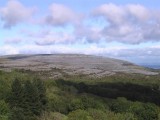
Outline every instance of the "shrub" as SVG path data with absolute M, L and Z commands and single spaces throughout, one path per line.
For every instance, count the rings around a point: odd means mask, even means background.
M 94 120 L 90 115 L 89 117 L 89 113 L 87 111 L 83 110 L 79 110 L 81 109 L 74 111 L 69 113 L 68 118 L 67 120 Z
M 108 120 L 109 119 L 108 115 L 104 112 L 100 110 L 94 109 L 88 109 L 88 112 L 91 117 L 95 120 Z
M 9 112 L 9 107 L 7 103 L 3 100 L 0 100 L 0 115 L 7 115 Z

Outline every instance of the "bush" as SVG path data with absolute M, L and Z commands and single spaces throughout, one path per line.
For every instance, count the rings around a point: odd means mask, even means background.
M 12 107 L 11 115 L 10 113 L 9 120 L 25 120 L 26 117 L 25 117 L 23 109 L 14 107 L 13 109 Z
M 135 116 L 131 113 L 118 114 L 120 113 L 116 114 L 115 115 L 114 120 L 137 120 L 137 118 L 135 118 Z
M 91 117 L 95 120 L 108 120 L 109 119 L 108 115 L 104 112 L 100 110 L 94 109 L 88 109 L 88 112 Z
M 74 111 L 69 113 L 68 118 L 67 120 L 94 120 L 90 115 L 89 117 L 89 113 L 87 111 L 83 110 L 79 110 L 81 109 Z
M 0 117 L 1 115 L 5 116 L 3 115 L 8 115 L 9 111 L 9 107 L 7 103 L 3 100 L 0 100 Z
M 132 106 L 131 106 L 129 111 L 135 114 L 139 120 L 157 120 L 158 119 L 159 109 L 156 105 L 148 103 L 144 104 L 143 103 L 135 102 L 135 104 L 134 102 Z
M 49 101 L 48 105 L 50 110 L 54 112 L 59 112 L 65 114 L 69 113 L 68 112 L 69 107 L 68 109 L 69 104 L 68 99 L 64 98 L 66 97 L 58 96 L 51 96 L 53 97 L 49 99 Z
M 8 116 L 6 116 L 0 115 L 0 120 L 8 120 Z
M 101 101 L 100 100 L 95 98 L 89 97 L 87 95 L 83 95 L 81 98 L 82 103 L 83 101 L 84 109 L 93 108 L 103 110 L 107 109 L 106 108 L 106 104 Z
M 123 97 L 118 97 L 120 98 L 116 98 L 118 99 L 110 103 L 112 104 L 108 105 L 110 106 L 111 111 L 113 111 L 117 113 L 126 113 L 130 107 L 131 106 L 131 102 L 127 101 L 127 99 Z
M 67 118 L 65 115 L 58 112 L 44 112 L 39 118 L 38 120 L 66 120 Z
M 79 109 L 84 109 L 84 106 L 82 101 L 80 100 L 82 99 L 75 98 L 77 99 L 73 99 L 70 104 L 69 106 L 69 110 L 72 111 Z

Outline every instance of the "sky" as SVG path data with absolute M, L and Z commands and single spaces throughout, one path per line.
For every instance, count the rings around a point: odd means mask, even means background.
M 0 55 L 25 54 L 55 54 L 59 53 L 68 54 L 78 54 L 97 55 L 121 59 L 126 60 L 133 62 L 137 64 L 147 64 L 160 65 L 160 0 L 98 0 L 29 0 L 0 0 Z

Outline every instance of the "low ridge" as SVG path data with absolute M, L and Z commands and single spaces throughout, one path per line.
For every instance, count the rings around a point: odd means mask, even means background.
M 154 75 L 158 74 L 158 73 L 150 71 L 150 70 L 145 68 L 126 61 L 110 58 L 105 57 L 88 55 L 74 54 L 41 54 L 37 55 L 20 55 L 4 56 L 0 57 L 0 69 L 5 70 L 18 69 L 22 69 L 36 71 L 54 71 L 51 76 L 61 76 L 62 72 L 69 75 L 83 74 L 85 75 L 101 77 L 102 76 L 112 75 L 120 72 L 123 73 L 132 73 L 148 75 Z

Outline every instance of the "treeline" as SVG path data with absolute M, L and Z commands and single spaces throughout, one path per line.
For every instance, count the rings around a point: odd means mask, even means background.
M 158 87 L 156 87 L 146 86 L 129 83 L 124 83 L 120 82 L 116 83 L 107 83 L 107 82 L 95 84 L 93 85 L 86 84 L 83 82 L 77 83 L 70 81 L 66 81 L 62 79 L 58 80 L 57 79 L 57 84 L 62 85 L 60 86 L 66 85 L 73 86 L 77 88 L 80 93 L 86 92 L 87 93 L 91 93 L 95 95 L 103 97 L 116 99 L 118 97 L 124 97 L 128 99 L 128 100 L 135 101 L 146 102 L 150 102 L 155 104 L 160 105 L 160 91 Z
M 8 98 L 8 102 L 10 107 L 11 113 L 9 117 L 9 120 L 36 120 L 37 116 L 39 116 L 43 113 L 42 112 L 46 110 L 47 100 L 46 93 L 46 89 L 43 82 L 41 80 L 37 79 L 32 82 L 28 80 L 23 82 L 17 79 L 13 81 L 11 88 L 11 92 L 9 97 Z

